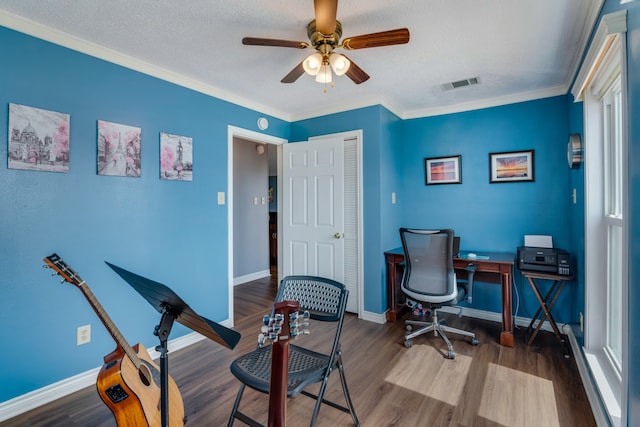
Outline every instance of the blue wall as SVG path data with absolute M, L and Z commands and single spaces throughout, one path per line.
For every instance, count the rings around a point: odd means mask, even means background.
M 578 166 L 570 170 L 569 175 L 569 197 L 571 198 L 572 190 L 575 189 L 576 195 L 576 203 L 570 203 L 569 214 L 570 221 L 569 226 L 570 238 L 573 256 L 574 254 L 573 262 L 576 279 L 572 284 L 575 289 L 575 297 L 572 301 L 573 307 L 572 313 L 585 313 L 585 286 L 584 271 L 585 241 L 584 230 L 585 226 L 584 213 L 584 162 L 580 162 Z M 569 134 L 578 133 L 584 140 L 583 113 L 583 102 L 574 103 L 571 94 L 567 99 L 568 103 L 569 119 Z M 579 326 L 573 329 L 577 339 L 582 343 L 583 339 Z M 573 317 L 574 323 L 577 318 Z
M 401 194 L 404 225 L 408 227 L 439 228 L 453 228 L 461 240 L 461 249 L 473 251 L 490 251 L 515 253 L 517 246 L 523 245 L 524 234 L 552 235 L 554 246 L 573 252 L 568 226 L 569 222 L 569 172 L 566 159 L 566 148 L 569 122 L 566 95 L 540 100 L 460 113 L 405 121 L 401 145 L 402 166 L 398 173 L 402 174 L 403 184 Z M 535 182 L 489 183 L 489 153 L 527 150 L 534 149 Z M 425 185 L 424 158 L 461 155 L 461 184 Z M 498 312 L 501 308 L 500 286 L 480 284 L 474 287 L 474 308 Z M 539 306 L 528 283 L 515 271 L 516 288 L 521 298 L 518 315 L 531 318 Z M 570 312 L 574 298 L 573 288 L 569 285 L 552 311 L 558 322 L 567 322 L 578 318 Z
M 383 251 L 400 245 L 398 230 L 400 226 L 453 228 L 462 238 L 462 249 L 515 253 L 516 246 L 522 245 L 524 234 L 552 234 L 555 246 L 573 251 L 569 225 L 569 171 L 566 160 L 566 147 L 569 131 L 569 114 L 567 95 L 540 100 L 455 114 L 402 121 L 383 107 L 373 107 L 292 123 L 292 140 L 302 140 L 311 136 L 363 128 L 364 188 L 365 310 L 379 314 L 387 308 Z M 535 149 L 535 182 L 489 184 L 489 153 Z M 425 186 L 424 158 L 454 155 L 462 155 L 462 185 Z M 500 286 L 479 284 L 474 290 L 474 308 L 501 312 Z M 578 321 L 575 305 L 576 293 L 573 286 L 568 286 L 552 310 L 559 322 Z M 528 284 L 516 273 L 515 280 L 521 303 L 518 315 L 531 318 L 539 306 Z M 391 205 L 391 192 L 397 192 L 397 204 Z M 543 289 L 551 285 L 545 282 Z
M 42 258 L 56 251 L 86 280 L 97 297 L 130 344 L 141 342 L 150 349 L 158 343 L 152 332 L 159 319 L 158 314 L 105 264 L 105 260 L 169 285 L 198 312 L 216 322 L 228 319 L 227 206 L 217 206 L 217 192 L 227 192 L 227 125 L 256 130 L 259 113 L 0 27 L 0 57 L 4 58 L 0 73 L 0 159 L 4 159 L 0 168 L 0 269 L 1 273 L 0 308 L 3 348 L 0 354 L 0 402 L 99 366 L 103 356 L 113 350 L 114 344 L 78 289 L 50 276 L 51 270 L 42 269 Z M 70 114 L 70 173 L 34 172 L 7 168 L 8 103 L 15 103 Z M 96 175 L 98 119 L 142 128 L 142 178 L 128 178 Z M 192 182 L 164 181 L 159 180 L 159 135 L 161 131 L 193 137 L 194 172 Z M 76 347 L 76 327 L 92 324 L 92 343 Z M 289 135 L 289 123 L 270 117 L 270 133 L 281 138 Z M 170 338 L 176 338 L 188 332 L 176 323 Z

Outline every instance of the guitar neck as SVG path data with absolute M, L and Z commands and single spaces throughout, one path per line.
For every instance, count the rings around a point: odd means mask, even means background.
M 137 354 L 128 344 L 126 340 L 97 299 L 85 281 L 82 281 L 77 285 L 103 324 L 118 346 L 124 351 L 138 369 L 141 363 Z
M 268 423 L 267 427 L 282 427 L 286 425 L 286 410 L 288 379 L 289 345 L 291 337 L 291 321 L 290 317 L 291 313 L 299 311 L 300 303 L 296 301 L 283 301 L 274 304 L 274 314 L 283 316 L 278 338 L 272 343 L 272 352 L 268 418 Z

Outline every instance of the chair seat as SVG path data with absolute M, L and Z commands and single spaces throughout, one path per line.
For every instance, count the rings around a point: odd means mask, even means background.
M 329 360 L 329 356 L 290 344 L 289 349 L 288 397 L 293 397 L 300 393 L 304 388 L 310 384 L 323 381 L 325 370 Z M 242 356 L 234 361 L 230 367 L 231 372 L 243 383 L 254 389 L 269 394 L 270 384 L 271 362 L 272 345 L 268 345 Z
M 428 304 L 432 307 L 440 307 L 444 305 L 456 305 L 465 299 L 467 294 L 467 288 L 466 283 L 462 282 L 457 282 L 457 294 L 451 300 L 439 302 L 431 302 L 429 296 L 427 295 L 412 291 L 402 286 L 402 291 L 408 296 L 422 303 Z

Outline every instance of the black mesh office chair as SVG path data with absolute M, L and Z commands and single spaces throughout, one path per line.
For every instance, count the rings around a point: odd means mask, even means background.
M 356 427 L 360 425 L 353 406 L 347 386 L 343 365 L 340 338 L 346 306 L 348 291 L 344 285 L 336 281 L 324 278 L 309 276 L 289 276 L 282 279 L 275 301 L 299 301 L 301 310 L 308 310 L 312 321 L 310 330 L 316 321 L 330 322 L 334 324 L 333 342 L 328 353 L 321 353 L 290 343 L 287 396 L 292 397 L 302 394 L 316 400 L 310 423 L 314 427 L 322 402 L 350 414 Z M 263 426 L 239 410 L 240 401 L 246 386 L 264 393 L 269 393 L 271 366 L 271 344 L 257 349 L 233 361 L 230 367 L 232 374 L 242 382 L 228 423 L 231 427 L 236 418 L 251 426 Z M 337 369 L 339 374 L 347 407 L 328 400 L 324 396 L 330 374 Z M 318 393 L 314 394 L 304 389 L 313 383 L 321 383 Z M 303 337 L 295 342 L 302 344 L 308 339 Z
M 437 310 L 445 305 L 454 306 L 467 297 L 470 301 L 475 266 L 467 267 L 468 277 L 467 282 L 457 281 L 453 265 L 453 230 L 425 230 L 401 228 L 400 232 L 405 258 L 405 268 L 401 288 L 409 300 L 429 306 L 431 311 L 432 322 L 427 322 L 411 320 L 406 321 L 408 332 L 405 337 L 405 346 L 412 347 L 412 338 L 433 331 L 435 336 L 440 336 L 448 346 L 447 356 L 451 359 L 455 358 L 454 348 L 444 332 L 450 332 L 472 337 L 472 345 L 477 345 L 478 341 L 473 333 L 443 325 L 438 319 Z M 421 326 L 418 330 L 412 332 L 414 326 Z

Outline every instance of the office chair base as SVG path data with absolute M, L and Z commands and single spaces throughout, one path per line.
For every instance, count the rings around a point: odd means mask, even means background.
M 448 349 L 447 358 L 451 359 L 455 359 L 455 353 L 452 345 L 445 333 L 445 332 L 456 333 L 460 335 L 471 337 L 471 343 L 473 346 L 480 344 L 474 333 L 447 326 L 439 322 L 427 322 L 407 320 L 406 323 L 406 328 L 409 333 L 405 335 L 404 345 L 408 348 L 412 347 L 413 343 L 412 338 L 433 331 L 435 336 L 440 336 L 447 345 Z M 413 325 L 422 327 L 412 333 Z

